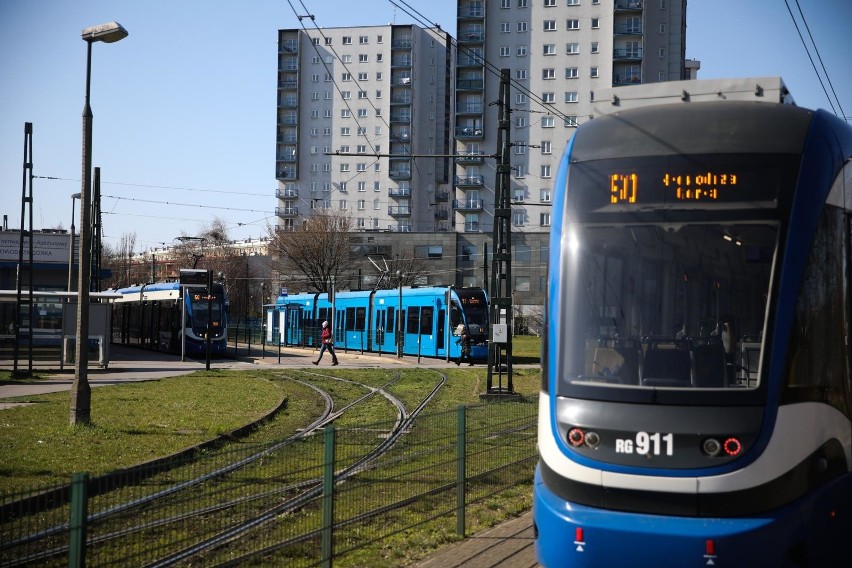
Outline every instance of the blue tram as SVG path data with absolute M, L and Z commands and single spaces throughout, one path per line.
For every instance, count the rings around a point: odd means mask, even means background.
M 336 348 L 364 352 L 388 353 L 443 358 L 458 358 L 461 347 L 456 342 L 462 325 L 467 325 L 472 335 L 471 355 L 475 359 L 487 359 L 488 351 L 487 347 L 489 307 L 485 291 L 479 288 L 430 287 L 405 287 L 389 290 L 337 292 L 329 301 L 328 294 L 308 294 L 282 295 L 277 298 L 275 306 L 266 312 L 271 328 L 269 339 L 280 338 L 282 345 L 318 346 L 322 321 L 329 321 L 333 329 Z
M 538 558 L 544 566 L 848 566 L 852 560 L 852 396 L 852 287 L 852 128 L 826 112 L 780 104 L 724 101 L 638 108 L 596 118 L 580 127 L 566 150 L 556 179 L 539 418 L 539 459 L 534 483 L 534 517 Z
M 222 354 L 226 352 L 228 336 L 228 301 L 224 286 L 214 282 L 212 303 L 208 300 L 206 286 L 185 286 L 186 293 L 183 299 L 180 282 L 164 282 L 129 287 L 116 290 L 122 296 L 114 300 L 112 322 L 112 342 L 174 353 L 182 353 L 181 338 L 185 338 L 184 350 L 187 354 L 202 355 L 206 354 L 206 339 L 208 316 L 211 322 L 211 354 Z

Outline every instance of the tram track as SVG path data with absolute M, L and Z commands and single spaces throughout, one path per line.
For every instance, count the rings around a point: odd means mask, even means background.
M 228 475 L 273 456 L 291 444 L 308 438 L 376 395 L 382 395 L 396 410 L 396 419 L 386 438 L 369 452 L 335 474 L 335 480 L 340 481 L 367 468 L 369 463 L 384 453 L 396 442 L 413 420 L 437 393 L 446 380 L 445 375 L 413 411 L 408 411 L 404 403 L 386 390 L 401 379 L 399 373 L 386 383 L 378 387 L 339 377 L 316 373 L 309 373 L 314 376 L 344 382 L 368 391 L 336 410 L 331 393 L 305 380 L 290 377 L 286 378 L 313 390 L 324 402 L 324 409 L 311 423 L 284 439 L 246 457 L 183 482 L 172 485 L 155 492 L 89 515 L 88 522 L 91 526 L 107 522 L 112 518 L 149 508 L 156 502 L 188 492 L 207 483 L 225 479 Z M 289 495 L 282 503 L 197 544 L 172 554 L 149 565 L 154 566 L 169 566 L 203 551 L 229 541 L 283 513 L 295 511 L 314 498 L 322 489 L 322 479 L 314 478 L 287 484 L 272 490 L 226 500 L 207 507 L 197 507 L 184 513 L 133 525 L 90 537 L 89 546 L 103 546 L 132 534 L 165 527 L 208 515 L 213 515 L 236 507 Z M 4 543 L 4 548 L 8 549 L 45 540 L 58 539 L 69 530 L 69 525 L 64 523 Z M 59 557 L 68 553 L 68 545 L 60 545 L 42 550 L 19 561 L 3 562 L 2 566 L 18 566 Z

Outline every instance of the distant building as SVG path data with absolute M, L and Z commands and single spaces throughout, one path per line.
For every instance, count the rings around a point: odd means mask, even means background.
M 356 230 L 366 233 L 358 240 L 382 248 L 399 241 L 395 233 L 406 232 L 405 241 L 437 264 L 428 281 L 462 285 L 484 284 L 483 254 L 492 244 L 498 113 L 499 69 L 510 69 L 512 201 L 513 281 L 508 285 L 530 305 L 542 304 L 553 193 L 553 181 L 560 158 L 577 125 L 593 118 L 600 93 L 612 87 L 693 79 L 701 63 L 685 60 L 686 0 L 458 0 L 455 42 L 440 29 L 423 29 L 413 25 L 279 30 L 276 162 L 278 230 L 293 231 L 316 208 L 350 210 Z

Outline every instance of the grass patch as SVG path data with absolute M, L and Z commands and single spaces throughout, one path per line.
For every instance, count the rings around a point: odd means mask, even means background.
M 542 337 L 527 335 L 517 335 L 512 337 L 512 347 L 513 363 L 518 364 L 540 364 L 541 360 Z
M 68 391 L 8 400 L 35 403 L 22 407 L 0 410 L 0 446 L 5 449 L 0 473 L 0 494 L 50 484 L 67 482 L 73 472 L 88 472 L 95 475 L 167 455 L 231 431 L 258 419 L 276 407 L 284 394 L 280 383 L 269 381 L 270 374 L 220 371 L 212 371 L 161 380 L 92 388 L 91 426 L 69 426 L 70 398 Z

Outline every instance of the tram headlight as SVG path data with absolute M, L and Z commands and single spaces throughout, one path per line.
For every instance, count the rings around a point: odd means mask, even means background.
M 713 438 L 709 438 L 703 441 L 702 448 L 703 452 L 709 456 L 714 457 L 718 455 L 721 451 L 722 447 L 721 443 L 717 440 Z
M 592 431 L 587 431 L 585 437 L 585 443 L 590 449 L 595 449 L 599 446 L 600 442 L 600 436 L 596 432 Z
M 585 434 L 583 430 L 575 427 L 570 429 L 567 435 L 567 439 L 570 444 L 575 447 L 581 446 L 585 441 Z
M 738 455 L 742 452 L 743 448 L 742 444 L 737 438 L 733 437 L 728 437 L 724 442 L 722 446 L 725 453 L 729 456 L 733 457 Z

